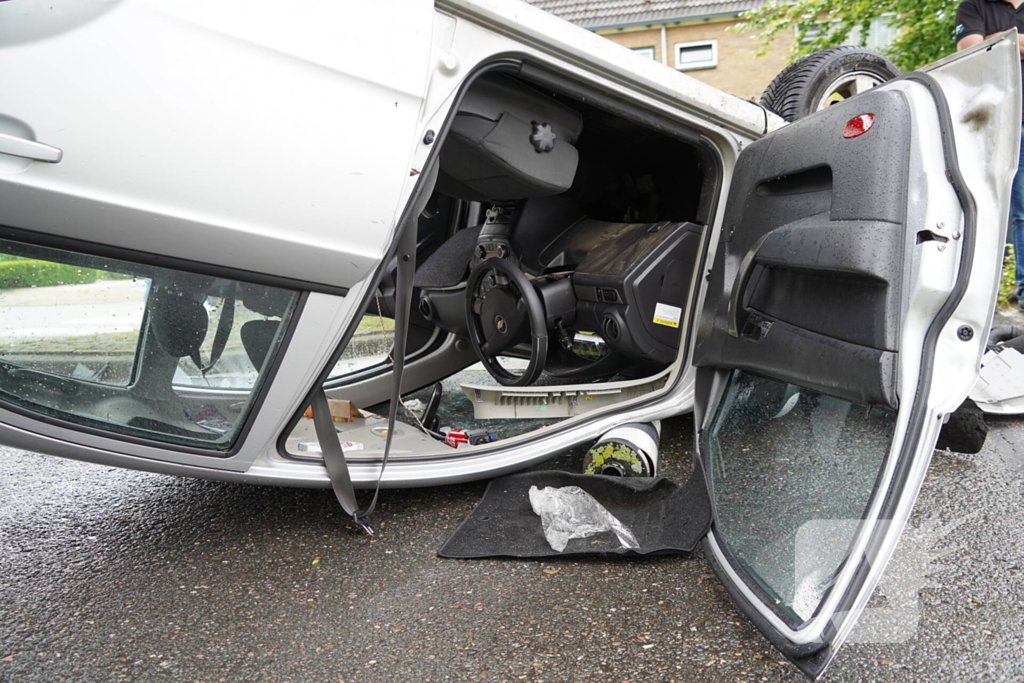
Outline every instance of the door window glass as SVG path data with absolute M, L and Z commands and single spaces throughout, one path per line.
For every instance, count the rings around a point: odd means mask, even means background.
M 394 319 L 367 314 L 362 316 L 359 325 L 335 366 L 330 373 L 329 379 L 335 379 L 374 366 L 388 362 L 394 341 Z
M 811 617 L 842 567 L 870 499 L 893 436 L 896 412 L 864 406 L 776 381 L 737 371 L 730 380 L 709 434 L 709 462 L 715 509 L 715 535 L 737 563 L 790 621 L 799 624 Z
M 4 360 L 23 368 L 115 386 L 127 386 L 131 380 L 141 333 L 149 281 L 126 273 L 16 256 L 0 252 L 0 304 L 4 313 L 0 318 L 0 352 Z
M 226 283 L 219 292 L 212 288 L 203 301 L 203 307 L 206 312 L 208 323 L 205 336 L 198 348 L 199 364 L 190 356 L 181 357 L 175 372 L 174 384 L 182 388 L 190 386 L 217 389 L 251 389 L 259 379 L 259 369 L 254 364 L 251 348 L 247 349 L 246 340 L 258 333 L 261 326 L 266 325 L 268 333 L 276 331 L 281 312 L 270 311 L 263 313 L 249 308 L 239 295 L 256 289 L 267 290 L 249 285 L 240 291 L 238 284 L 230 281 L 221 281 Z M 218 343 L 218 333 L 221 339 Z
M 0 240 L 0 398 L 23 408 L 87 426 L 128 435 L 191 446 L 226 450 L 233 444 L 278 352 L 298 299 L 298 292 L 243 282 Z

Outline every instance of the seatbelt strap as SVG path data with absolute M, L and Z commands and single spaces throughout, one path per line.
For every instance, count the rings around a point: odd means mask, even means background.
M 314 393 L 311 403 L 314 426 L 324 461 L 333 490 L 344 511 L 352 517 L 356 524 L 363 528 L 368 534 L 373 535 L 373 530 L 361 515 L 357 499 L 338 434 L 334 426 L 325 392 L 320 388 Z
M 415 214 L 401 232 L 398 243 L 395 300 L 395 329 L 392 353 L 393 365 L 393 383 L 384 453 L 371 504 L 364 510 L 360 510 L 337 431 L 334 427 L 326 397 L 322 387 L 315 392 L 312 402 L 314 426 L 331 483 L 336 496 L 345 511 L 352 516 L 354 522 L 370 535 L 374 535 L 370 522 L 378 500 L 381 482 L 390 454 L 398 410 L 401 403 L 401 391 L 412 297 L 412 285 L 416 264 L 416 244 L 417 222 Z
M 215 335 L 212 345 L 210 361 L 206 367 L 201 369 L 201 373 L 205 377 L 206 373 L 214 367 L 219 360 L 226 346 L 234 321 L 236 291 L 237 283 L 233 281 L 222 302 L 223 307 L 219 318 Z

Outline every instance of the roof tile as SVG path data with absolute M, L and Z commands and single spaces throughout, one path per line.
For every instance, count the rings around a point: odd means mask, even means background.
M 711 15 L 739 13 L 760 6 L 765 0 L 525 0 L 531 4 L 582 27 L 590 29 L 627 25 L 664 23 Z

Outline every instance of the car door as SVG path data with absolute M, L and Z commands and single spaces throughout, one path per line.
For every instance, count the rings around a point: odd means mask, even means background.
M 1016 165 L 1020 123 L 1019 58 L 1015 34 L 1008 34 L 784 127 L 745 148 L 739 156 L 700 318 L 695 352 L 698 447 L 714 502 L 714 522 L 705 542 L 705 552 L 737 605 L 784 655 L 812 678 L 822 674 L 867 604 L 910 514 L 944 418 L 958 406 L 974 382 L 994 308 L 1012 175 Z
M 425 148 L 419 128 L 431 65 L 432 5 L 415 0 L 362 4 L 243 2 L 129 0 L 113 3 L 13 1 L 0 3 L 0 441 L 28 449 L 106 463 L 183 474 L 248 471 L 258 457 L 273 457 L 278 434 L 305 396 L 363 301 L 416 183 L 415 152 Z M 403 37 L 401 50 L 385 49 L 378 26 Z

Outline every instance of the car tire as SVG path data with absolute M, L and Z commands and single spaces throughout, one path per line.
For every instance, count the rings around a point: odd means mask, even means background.
M 989 431 L 983 412 L 974 401 L 968 398 L 950 415 L 948 420 L 941 430 L 936 445 L 936 450 L 948 450 L 964 454 L 977 454 L 982 449 Z
M 799 59 L 779 73 L 764 91 L 761 100 L 762 106 L 791 122 L 899 76 L 900 72 L 889 60 L 874 50 L 852 46 L 840 46 L 819 51 Z

